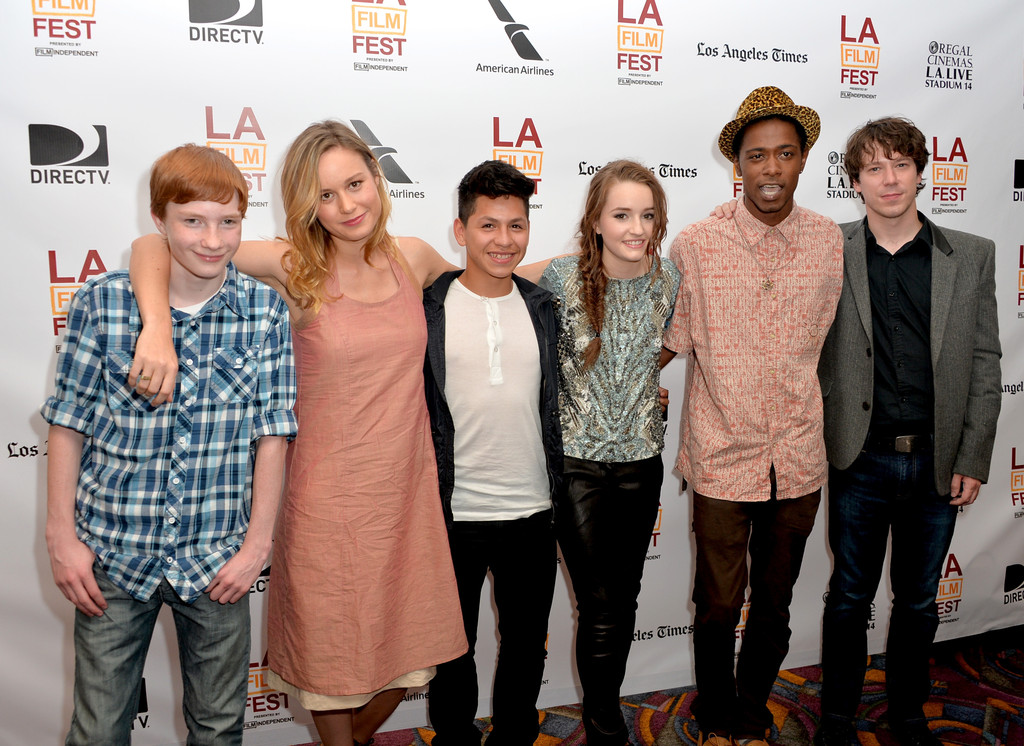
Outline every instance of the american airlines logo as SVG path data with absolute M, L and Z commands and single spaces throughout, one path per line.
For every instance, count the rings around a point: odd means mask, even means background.
M 528 26 L 516 22 L 500 0 L 487 0 L 498 19 L 505 24 L 505 31 L 519 57 L 526 60 L 539 60 L 543 59 L 526 36 L 525 32 L 529 30 Z

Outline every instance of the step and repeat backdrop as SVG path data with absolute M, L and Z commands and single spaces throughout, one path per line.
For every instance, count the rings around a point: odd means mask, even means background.
M 718 134 L 750 89 L 772 83 L 821 114 L 822 134 L 807 160 L 796 201 L 841 222 L 861 218 L 864 211 L 842 166 L 847 134 L 868 119 L 891 114 L 909 116 L 925 131 L 933 154 L 918 207 L 939 224 L 995 239 L 1004 400 L 991 474 L 977 504 L 962 512 L 939 589 L 940 639 L 1024 623 L 1024 34 L 1024 7 L 1016 0 L 829 3 L 794 0 L 783 7 L 743 1 L 725 4 L 656 0 L 107 0 L 10 0 L 0 30 L 4 91 L 0 111 L 0 223 L 4 270 L 0 429 L 4 519 L 0 524 L 0 549 L 5 585 L 0 642 L 0 743 L 54 743 L 62 738 L 71 713 L 73 608 L 53 585 L 44 539 L 47 430 L 37 410 L 50 391 L 69 300 L 81 283 L 102 271 L 126 266 L 130 240 L 153 229 L 148 212 L 148 167 L 159 154 L 185 141 L 207 144 L 230 154 L 252 187 L 245 236 L 270 237 L 285 232 L 278 176 L 287 145 L 309 123 L 331 117 L 346 121 L 374 148 L 391 186 L 394 233 L 421 236 L 457 265 L 464 259 L 451 234 L 456 185 L 464 172 L 484 159 L 506 159 L 536 180 L 529 261 L 569 251 L 589 178 L 609 160 L 629 156 L 657 173 L 669 195 L 670 236 L 742 189 L 716 147 Z M 689 499 L 670 470 L 650 546 L 625 693 L 692 684 L 692 546 Z M 313 740 L 310 715 L 266 683 L 265 593 L 274 576 L 270 567 L 250 590 L 254 614 L 246 743 L 284 745 Z M 141 745 L 184 742 L 175 638 L 169 618 L 162 619 L 150 652 L 133 741 Z M 830 567 L 822 509 L 794 598 L 791 667 L 818 661 L 820 620 Z M 551 616 L 542 705 L 579 701 L 572 651 L 574 610 L 564 571 Z M 665 464 L 674 463 L 686 365 L 676 361 L 662 375 L 672 394 Z M 496 648 L 493 614 L 483 613 L 477 657 L 487 692 Z M 411 691 L 386 728 L 425 725 L 425 691 Z M 872 650 L 884 647 L 889 587 L 881 584 L 870 634 Z

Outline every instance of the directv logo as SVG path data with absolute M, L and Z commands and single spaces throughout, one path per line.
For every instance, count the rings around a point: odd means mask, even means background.
M 37 167 L 30 170 L 31 183 L 79 185 L 102 183 L 107 184 L 109 180 L 109 161 L 106 125 L 92 125 L 92 129 L 80 133 L 59 125 L 47 124 L 28 124 L 30 165 Z

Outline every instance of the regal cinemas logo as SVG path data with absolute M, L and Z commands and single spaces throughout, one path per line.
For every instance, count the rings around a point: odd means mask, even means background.
M 880 46 L 877 34 L 871 18 L 866 16 L 862 21 L 842 14 L 841 19 L 841 43 L 840 47 L 841 65 L 840 83 L 847 87 L 841 93 L 841 98 L 876 98 L 875 94 L 868 92 L 876 83 L 879 70 Z
M 405 0 L 390 0 L 392 7 L 384 5 L 386 0 L 353 0 L 351 10 L 352 34 L 352 54 L 366 55 L 368 59 L 389 61 L 402 56 L 405 52 L 407 21 L 407 10 Z M 376 69 L 373 65 L 356 63 L 355 70 L 364 70 Z
M 227 155 L 242 173 L 248 185 L 251 197 L 253 191 L 262 192 L 267 175 L 267 150 L 266 139 L 259 123 L 251 107 L 245 107 L 236 115 L 222 111 L 217 115 L 213 106 L 205 106 L 206 145 Z M 267 203 L 250 201 L 250 206 L 265 207 Z M 233 123 L 226 127 L 225 122 Z
M 54 337 L 59 336 L 66 327 L 69 304 L 75 292 L 91 277 L 99 275 L 107 271 L 102 259 L 96 250 L 89 249 L 79 270 L 71 271 L 79 265 L 68 257 L 68 252 L 48 251 L 50 302 Z
M 28 124 L 30 171 L 31 184 L 76 185 L 108 184 L 110 178 L 107 132 L 106 125 L 81 126 L 76 131 L 63 126 L 51 124 Z
M 858 195 L 846 171 L 844 163 L 844 155 L 836 151 L 830 151 L 828 155 L 826 198 L 831 199 L 857 199 Z
M 617 51 L 617 69 L 631 77 L 619 80 L 620 85 L 629 85 L 635 83 L 634 78 L 649 78 L 645 73 L 660 72 L 664 39 L 663 23 L 655 0 L 618 0 Z
M 925 81 L 925 88 L 952 90 L 971 90 L 973 85 L 973 58 L 970 46 L 961 44 L 932 41 L 929 45 L 926 68 Z
M 1003 591 L 1004 593 L 1004 605 L 1024 602 L 1024 565 L 1014 564 L 1006 567 L 1005 571 Z
M 939 581 L 936 600 L 937 612 L 940 617 L 940 622 L 948 623 L 957 620 L 954 615 L 958 613 L 963 593 L 963 572 L 954 554 L 950 553 Z
M 262 0 L 189 0 L 189 40 L 195 42 L 237 44 L 262 44 L 263 34 L 263 15 Z
M 32 13 L 33 37 L 37 40 L 45 40 L 49 42 L 49 46 L 36 48 L 35 52 L 37 56 L 96 56 L 96 52 L 70 48 L 80 47 L 83 40 L 93 40 L 96 6 L 95 0 L 32 0 Z
M 287 710 L 289 703 L 288 695 L 271 687 L 266 679 L 269 669 L 266 653 L 262 661 L 250 662 L 247 689 L 245 729 L 250 729 L 264 725 L 292 722 L 294 719 Z
M 1011 450 L 1010 491 L 1011 505 L 1015 508 L 1014 519 L 1024 517 L 1024 451 L 1019 458 L 1015 446 Z
M 960 137 L 954 138 L 947 151 L 944 143 L 937 137 L 933 137 L 932 160 L 932 180 L 931 195 L 933 202 L 938 202 L 940 206 L 933 206 L 931 214 L 952 213 L 963 213 L 967 211 L 962 205 L 966 197 L 969 164 L 964 144 Z
M 539 185 L 541 181 L 543 160 L 543 148 L 537 128 L 532 118 L 525 118 L 518 127 L 518 134 L 513 136 L 508 134 L 509 121 L 503 125 L 499 117 L 495 116 L 493 120 L 493 142 L 492 159 L 507 162 L 535 181 L 535 194 L 539 193 Z M 514 124 L 511 131 L 515 131 Z M 541 205 L 532 205 L 533 208 Z

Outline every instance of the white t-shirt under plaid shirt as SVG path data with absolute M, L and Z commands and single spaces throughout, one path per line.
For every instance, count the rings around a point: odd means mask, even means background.
M 296 385 L 287 308 L 276 291 L 236 271 L 230 263 L 221 289 L 193 315 L 172 308 L 173 334 L 180 367 L 174 400 L 155 408 L 127 383 L 141 321 L 126 271 L 110 272 L 86 282 L 71 300 L 64 346 L 58 360 L 55 391 L 40 410 L 48 423 L 81 432 L 85 437 L 76 500 L 77 536 L 96 553 L 98 564 L 113 582 L 138 600 L 148 600 L 164 577 L 183 600 L 194 601 L 241 546 L 249 523 L 252 469 L 257 439 L 264 436 L 294 436 L 297 428 L 293 409 Z

